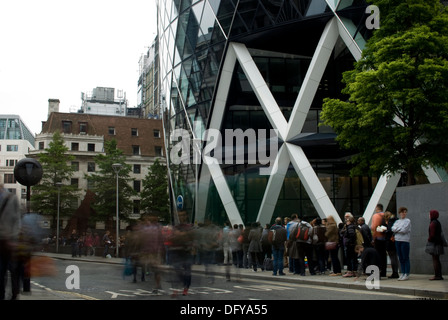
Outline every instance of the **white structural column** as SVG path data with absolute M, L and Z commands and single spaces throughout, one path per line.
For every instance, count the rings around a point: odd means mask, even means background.
M 242 68 L 263 109 L 270 122 L 274 129 L 278 130 L 278 134 L 281 139 L 285 141 L 286 133 L 287 123 L 269 88 L 257 67 L 245 45 L 240 43 L 232 43 L 231 45 Z
M 219 164 L 210 157 L 204 155 L 204 161 L 206 162 L 212 178 L 215 184 L 218 193 L 223 204 L 231 225 L 238 224 L 243 224 L 240 214 L 230 190 L 227 183 L 225 176 L 224 176 Z
M 287 148 L 285 144 L 283 144 L 280 149 L 275 160 L 265 191 L 259 211 L 258 215 L 257 220 L 263 225 L 270 222 L 285 178 L 290 162 L 290 157 Z
M 210 128 L 219 129 L 221 125 L 233 70 L 237 59 L 241 66 L 264 111 L 273 127 L 278 130 L 279 137 L 284 140 L 291 138 L 300 133 L 315 94 L 338 37 L 337 21 L 334 17 L 327 24 L 316 49 L 295 104 L 289 123 L 285 119 L 266 83 L 245 45 L 238 43 L 230 43 L 220 80 Z M 266 223 L 271 220 L 285 176 L 291 161 L 321 217 L 332 215 L 338 220 L 339 216 L 301 148 L 290 144 L 286 144 L 281 147 L 276 159 L 273 172 L 270 176 L 260 208 L 257 220 L 261 223 Z M 217 162 L 208 157 L 205 163 L 215 184 L 228 216 L 232 224 L 237 220 L 241 220 L 239 212 L 225 178 Z
M 245 45 L 240 43 L 229 43 L 218 86 L 212 115 L 208 129 L 221 129 L 222 122 L 234 68 L 238 61 L 273 128 L 277 130 L 279 136 L 284 142 L 278 153 L 262 200 L 257 219 L 262 224 L 270 222 L 290 163 L 292 163 L 307 193 L 320 217 L 324 218 L 332 215 L 339 223 L 341 220 L 338 213 L 303 151 L 301 147 L 287 142 L 300 134 L 310 107 L 337 40 L 339 36 L 357 61 L 361 58 L 361 50 L 342 20 L 335 13 L 335 17 L 330 20 L 325 27 L 315 51 L 289 120 L 285 119 L 279 107 Z M 243 224 L 237 205 L 217 160 L 204 154 L 202 170 L 205 175 L 201 175 L 200 190 L 207 185 L 202 183 L 209 177 L 213 180 L 229 219 L 232 224 Z M 382 203 L 387 206 L 399 181 L 400 175 L 385 175 L 380 178 L 364 213 L 364 217 L 369 222 L 377 203 Z M 206 197 L 201 197 L 198 218 L 203 218 L 205 214 Z M 431 182 L 437 182 L 437 176 L 432 169 L 426 169 Z
M 297 98 L 288 123 L 287 140 L 291 139 L 301 133 L 305 121 L 311 105 L 334 47 L 339 35 L 338 31 L 336 18 L 332 18 L 327 24 L 324 30 L 314 53 Z
M 316 210 L 321 218 L 332 216 L 335 218 L 337 225 L 341 222 L 339 215 L 325 190 L 319 180 L 316 174 L 303 151 L 301 147 L 287 143 L 288 151 L 290 155 L 290 158 L 295 169 L 299 176 L 300 180 L 309 196 Z

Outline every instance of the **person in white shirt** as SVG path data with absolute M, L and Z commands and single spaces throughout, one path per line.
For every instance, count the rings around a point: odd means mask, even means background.
M 410 271 L 410 258 L 409 260 L 410 246 L 411 223 L 410 219 L 406 218 L 408 211 L 406 207 L 400 207 L 398 211 L 400 218 L 393 225 L 391 229 L 394 234 L 395 242 L 396 247 L 401 269 L 401 275 L 398 279 L 399 281 L 408 280 Z

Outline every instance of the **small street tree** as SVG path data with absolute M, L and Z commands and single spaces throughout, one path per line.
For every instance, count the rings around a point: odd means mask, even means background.
M 147 212 L 156 212 L 159 216 L 159 220 L 169 221 L 169 203 L 167 170 L 166 166 L 160 163 L 159 159 L 156 159 L 154 163 L 149 168 L 148 173 L 142 183 L 143 189 L 141 193 L 141 209 Z
M 354 70 L 343 73 L 343 81 L 346 85 L 342 92 L 347 95 L 347 100 L 325 99 L 322 114 L 324 124 L 331 126 L 338 135 L 337 140 L 341 147 L 352 150 L 355 154 L 350 161 L 354 164 L 352 174 L 367 174 L 376 175 L 406 171 L 408 178 L 407 184 L 416 184 L 416 176 L 422 173 L 422 167 L 435 166 L 446 166 L 448 161 L 448 80 L 448 19 L 447 8 L 440 4 L 440 0 L 380 0 L 372 2 L 380 8 L 381 26 L 368 41 L 361 58 L 355 65 Z
M 119 220 L 127 220 L 132 211 L 133 205 L 131 198 L 136 193 L 129 184 L 130 180 L 131 165 L 125 163 L 126 160 L 122 150 L 118 149 L 116 140 L 113 139 L 104 143 L 105 154 L 100 154 L 95 157 L 96 171 L 86 176 L 89 182 L 90 190 L 95 193 L 94 201 L 92 206 L 95 211 L 95 215 L 93 218 L 97 221 L 104 221 L 107 229 L 111 229 L 113 225 L 113 221 L 116 216 L 116 174 L 113 168 L 113 164 L 120 164 L 121 167 L 118 173 L 119 215 Z
M 71 177 L 75 173 L 70 162 L 75 158 L 67 153 L 68 149 L 64 144 L 64 140 L 59 132 L 54 132 L 52 141 L 49 144 L 48 148 L 38 155 L 38 159 L 42 166 L 43 172 L 42 178 L 39 184 L 35 185 L 32 189 L 31 202 L 32 210 L 45 215 L 50 215 L 52 218 L 52 227 L 56 227 L 57 214 L 58 208 L 58 192 L 60 196 L 60 217 L 72 215 L 76 208 L 79 189 L 75 185 L 71 185 Z M 60 188 L 56 183 L 61 183 Z

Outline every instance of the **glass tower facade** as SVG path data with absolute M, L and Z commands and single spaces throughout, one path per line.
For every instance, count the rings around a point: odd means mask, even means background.
M 349 177 L 349 152 L 339 149 L 332 129 L 321 125 L 320 115 L 323 99 L 327 97 L 341 97 L 341 80 L 343 72 L 352 68 L 372 30 L 366 25 L 366 2 L 358 0 L 225 0 L 158 0 L 158 28 L 162 106 L 171 196 L 176 210 L 187 211 L 192 222 L 212 221 L 219 224 L 226 222 L 247 224 L 254 221 L 269 223 L 278 216 L 284 217 L 296 213 L 303 217 L 336 215 L 338 219 L 347 211 L 362 216 L 378 183 L 377 177 Z M 210 137 L 217 137 L 219 132 L 220 144 Z M 241 144 L 235 142 L 242 133 Z M 264 145 L 269 151 L 261 154 Z M 229 131 L 235 136 L 227 139 Z M 269 173 L 261 171 L 270 167 Z

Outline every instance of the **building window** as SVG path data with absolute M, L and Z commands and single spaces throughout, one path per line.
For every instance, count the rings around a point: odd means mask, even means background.
M 139 180 L 134 180 L 133 185 L 134 185 L 134 189 L 136 192 L 140 192 L 141 190 L 141 181 Z
M 78 187 L 79 185 L 79 179 L 77 178 L 71 178 L 71 185 L 74 186 Z
M 90 172 L 95 172 L 95 162 L 88 162 L 87 165 L 87 171 Z
M 65 133 L 72 133 L 72 122 L 70 121 L 62 121 L 62 132 Z
M 7 158 L 6 162 L 6 166 L 8 166 L 13 167 L 17 164 L 18 160 L 14 160 L 10 159 L 8 160 Z
M 160 138 L 161 136 L 160 134 L 160 130 L 156 129 L 154 130 L 153 131 L 155 139 L 156 138 Z
M 44 142 L 39 142 L 38 146 L 39 150 L 44 150 L 45 149 L 44 144 Z
M 84 122 L 80 122 L 82 123 L 79 123 L 79 130 L 80 134 L 87 134 L 88 124 Z
M 133 169 L 133 173 L 138 174 L 142 173 L 141 172 L 141 165 L 137 164 L 134 164 Z
M 138 129 L 136 128 L 131 128 L 131 136 L 138 136 Z
M 155 156 L 161 157 L 163 156 L 162 151 L 162 147 L 158 146 L 155 146 Z
M 87 190 L 92 190 L 95 186 L 94 181 L 90 180 L 92 179 L 87 179 Z
M 15 174 L 11 174 L 5 173 L 4 176 L 4 183 L 12 183 L 10 184 L 16 183 L 16 181 L 14 175 Z
M 74 151 L 79 151 L 79 143 L 71 143 L 71 150 Z
M 135 155 L 140 155 L 140 147 L 135 145 L 133 145 L 132 148 L 132 154 Z
M 12 152 L 17 152 L 18 150 L 18 145 L 7 145 L 7 151 Z
M 109 127 L 108 130 L 109 135 L 115 135 L 115 128 L 113 127 Z
M 91 152 L 95 152 L 95 144 L 93 144 L 89 143 L 88 146 L 88 151 Z
M 133 213 L 135 214 L 139 214 L 140 212 L 140 200 L 134 200 L 133 203 Z
M 73 171 L 77 172 L 78 170 L 79 172 L 79 162 L 75 162 L 75 161 L 71 163 L 71 164 Z

